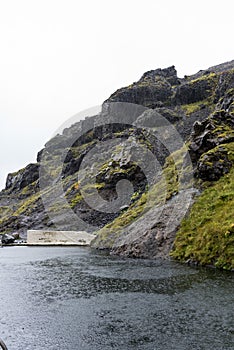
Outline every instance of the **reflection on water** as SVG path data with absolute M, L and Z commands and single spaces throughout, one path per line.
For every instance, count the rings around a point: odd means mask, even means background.
M 83 350 L 116 349 L 120 350 L 143 349 L 150 350 L 225 349 L 234 349 L 233 298 L 233 274 L 204 269 L 193 269 L 173 262 L 125 259 L 98 253 L 87 248 L 38 248 L 17 247 L 0 249 L 1 268 L 0 273 L 0 335 L 6 342 L 10 350 L 31 350 L 54 349 Z

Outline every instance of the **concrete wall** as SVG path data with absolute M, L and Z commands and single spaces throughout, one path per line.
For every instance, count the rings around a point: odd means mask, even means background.
M 81 246 L 90 245 L 90 243 L 95 237 L 95 235 L 88 233 L 84 231 L 67 231 L 33 230 L 28 230 L 27 233 L 27 244 L 30 245 L 77 245 Z

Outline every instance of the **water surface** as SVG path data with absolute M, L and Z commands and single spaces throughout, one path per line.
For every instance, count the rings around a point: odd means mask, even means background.
M 74 350 L 108 350 L 112 349 L 125 350 L 141 349 L 152 350 L 186 350 L 191 349 L 234 350 L 233 291 L 233 274 L 214 270 L 190 268 L 173 262 L 126 259 L 101 254 L 88 248 L 52 247 L 54 248 L 4 247 L 0 252 L 0 337 L 3 338 L 10 350 L 55 350 L 59 349 Z

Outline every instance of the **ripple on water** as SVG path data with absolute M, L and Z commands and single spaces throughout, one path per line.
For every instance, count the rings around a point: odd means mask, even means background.
M 233 349 L 234 335 L 233 312 L 231 307 L 233 302 L 233 274 L 204 269 L 192 269 L 182 265 L 163 261 L 124 259 L 97 253 L 85 248 L 27 248 L 1 249 L 0 320 L 1 337 L 6 341 L 10 350 L 33 350 L 65 348 L 69 350 L 129 349 L 164 350 L 210 349 L 225 350 Z

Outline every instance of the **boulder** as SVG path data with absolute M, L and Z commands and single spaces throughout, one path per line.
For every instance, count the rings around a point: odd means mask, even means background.
M 200 178 L 204 181 L 215 181 L 219 180 L 220 177 L 229 172 L 232 166 L 232 162 L 228 159 L 228 154 L 227 150 L 223 147 L 218 147 L 218 148 L 204 154 L 199 160 L 197 166 L 197 170 L 195 174 L 196 176 Z
M 3 244 L 9 244 L 14 243 L 15 239 L 13 235 L 7 234 L 3 234 L 1 238 L 2 245 Z

